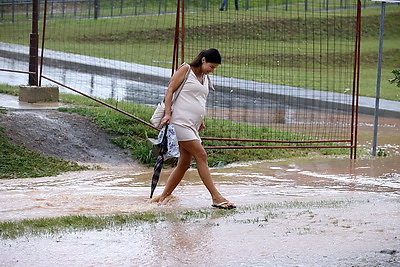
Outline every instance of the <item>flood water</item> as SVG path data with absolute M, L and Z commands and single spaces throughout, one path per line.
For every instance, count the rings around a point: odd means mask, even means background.
M 211 211 L 211 201 L 195 170 L 191 168 L 176 190 L 171 201 L 163 205 L 150 203 L 148 199 L 152 168 L 114 168 L 70 173 L 57 176 L 31 179 L 0 180 L 0 217 L 2 221 L 69 215 L 100 215 L 161 210 L 171 212 L 171 217 L 166 221 L 155 223 L 146 223 L 102 230 L 70 232 L 0 240 L 0 266 L 227 266 L 400 266 L 400 119 L 381 118 L 378 145 L 386 151 L 389 156 L 373 158 L 368 155 L 373 131 L 372 117 L 362 115 L 360 119 L 359 144 L 368 151 L 360 154 L 355 162 L 346 157 L 329 157 L 311 156 L 305 159 L 295 159 L 241 163 L 211 169 L 215 182 L 223 194 L 238 206 L 237 211 L 228 216 L 216 216 L 182 222 L 173 215 L 173 211 L 188 210 Z M 163 170 L 156 194 L 160 193 L 171 168 Z M 275 208 L 255 208 L 272 203 L 278 204 Z M 332 206 L 322 203 L 339 203 Z

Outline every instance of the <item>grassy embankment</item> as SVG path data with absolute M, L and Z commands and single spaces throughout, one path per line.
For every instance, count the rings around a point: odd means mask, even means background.
M 2 136 L 3 129 L 0 128 L 0 179 L 5 178 L 16 178 L 37 177 L 50 176 L 69 171 L 75 171 L 87 169 L 85 166 L 81 166 L 76 163 L 50 157 L 44 157 L 35 152 L 26 150 L 24 147 L 18 145 L 12 144 Z
M 63 172 L 71 171 L 75 171 L 87 169 L 87 167 L 78 165 L 77 163 L 51 157 L 44 157 L 35 152 L 27 150 L 22 146 L 13 144 L 3 137 L 3 131 L 5 130 L 0 127 L 0 179 L 36 177 L 50 176 L 59 174 Z M 0 93 L 4 93 L 13 95 L 17 95 L 18 91 L 17 88 L 0 84 Z M 6 112 L 6 110 L 0 108 L 0 112 Z

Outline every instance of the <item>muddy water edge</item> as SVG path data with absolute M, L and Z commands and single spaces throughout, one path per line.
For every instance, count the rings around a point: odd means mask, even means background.
M 171 201 L 163 205 L 151 204 L 148 199 L 152 170 L 147 168 L 111 168 L 95 171 L 87 171 L 34 179 L 0 180 L 0 219 L 4 221 L 73 215 L 94 215 L 127 214 L 145 211 L 161 211 L 169 214 L 166 219 L 155 223 L 142 223 L 91 231 L 77 231 L 24 236 L 14 239 L 1 239 L 0 266 L 72 266 L 177 266 L 322 266 L 399 266 L 400 262 L 400 138 L 400 119 L 380 118 L 378 145 L 388 156 L 374 158 L 369 156 L 373 129 L 373 118 L 369 116 L 360 116 L 359 146 L 365 149 L 354 162 L 347 157 L 313 157 L 283 160 L 242 163 L 210 169 L 218 187 L 227 198 L 238 205 L 236 211 L 224 214 L 215 213 L 210 206 L 210 199 L 195 170 L 190 170 L 178 187 Z M 171 169 L 164 169 L 156 193 L 160 193 Z M 192 213 L 212 215 L 189 216 L 185 221 L 181 216 L 188 210 Z

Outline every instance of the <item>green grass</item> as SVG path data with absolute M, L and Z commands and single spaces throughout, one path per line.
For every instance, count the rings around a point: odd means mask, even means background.
M 345 26 L 355 20 L 347 10 L 336 10 L 332 12 L 310 12 L 303 16 L 293 18 L 293 12 L 276 12 L 268 18 L 263 12 L 252 12 L 250 17 L 246 12 L 241 12 L 233 17 L 227 12 L 219 12 L 215 7 L 209 13 L 213 20 L 205 20 L 202 12 L 186 13 L 185 45 L 190 48 L 211 36 L 210 45 L 220 48 L 228 47 L 233 42 L 242 45 L 247 49 L 223 49 L 223 66 L 216 71 L 218 75 L 272 83 L 340 92 L 352 85 L 347 83 L 351 78 L 346 77 L 344 82 L 336 77 L 350 74 L 342 74 L 344 70 L 352 70 L 352 54 L 343 51 L 352 50 L 354 35 L 353 29 Z M 89 19 L 73 20 L 50 20 L 46 27 L 46 48 L 54 50 L 169 68 L 171 57 L 175 18 L 173 14 L 163 15 L 105 18 L 94 20 Z M 362 9 L 360 95 L 375 97 L 377 56 L 378 48 L 380 7 Z M 400 50 L 398 46 L 400 39 L 400 13 L 397 6 L 387 6 L 386 11 L 381 90 L 381 98 L 400 101 L 400 90 L 387 82 L 393 69 L 399 68 Z M 29 43 L 30 22 L 18 21 L 12 24 L 4 23 L 0 24 L 0 41 L 26 45 Z M 310 33 L 320 42 L 313 43 L 312 48 L 309 43 Z M 263 1 L 252 2 L 252 7 L 265 5 Z M 286 1 L 270 1 L 271 6 Z M 268 25 L 268 34 L 259 34 L 265 31 L 265 25 Z M 194 52 L 187 48 L 188 57 Z M 149 9 L 152 2 L 147 2 Z M 247 67 L 238 67 L 238 64 Z M 220 32 L 224 34 L 214 34 Z
M 155 159 L 152 154 L 152 146 L 147 138 L 156 138 L 159 132 L 123 114 L 93 102 L 89 106 L 79 105 L 74 107 L 60 108 L 61 111 L 77 113 L 81 115 L 90 117 L 97 124 L 104 129 L 119 136 L 112 140 L 117 145 L 123 148 L 130 149 L 134 158 L 139 160 L 142 164 L 154 165 Z M 294 149 L 257 149 L 253 150 L 237 149 L 230 149 L 226 150 L 216 149 L 207 149 L 209 166 L 219 166 L 234 162 L 241 161 L 261 160 L 307 156 L 311 153 L 319 153 L 322 155 L 330 155 L 347 153 L 346 149 L 327 148 L 319 149 Z M 232 123 L 227 124 L 222 120 L 213 120 L 212 124 L 214 127 L 205 130 L 203 136 L 213 136 L 246 139 L 246 132 L 235 131 L 234 135 L 231 131 L 232 127 L 240 128 L 244 125 L 238 122 L 232 126 Z M 149 121 L 154 108 L 131 103 L 108 99 L 106 102 L 117 107 L 146 121 Z M 267 139 L 271 135 L 280 140 L 297 140 L 305 137 L 285 132 L 281 132 L 264 127 L 254 127 L 254 131 L 260 132 L 260 136 Z M 61 96 L 60 100 L 65 103 L 72 103 L 77 104 L 82 97 L 66 94 Z M 223 142 L 203 140 L 203 146 L 209 146 L 224 145 Z M 230 145 L 266 145 L 264 144 L 236 142 Z M 82 100 L 87 104 L 88 99 Z
M 3 130 L 5 129 L 0 128 L 0 179 L 22 178 L 33 177 L 53 176 L 63 172 L 71 171 L 75 171 L 87 169 L 87 167 L 81 166 L 76 163 L 50 157 L 44 157 L 39 154 L 38 153 L 26 150 L 24 147 L 12 144 L 3 137 Z
M 152 224 L 161 223 L 167 221 L 186 223 L 190 223 L 208 220 L 208 219 L 223 218 L 231 222 L 244 224 L 253 223 L 268 222 L 276 218 L 284 216 L 286 211 L 291 209 L 300 210 L 306 209 L 306 211 L 297 212 L 298 216 L 312 209 L 325 208 L 333 208 L 346 207 L 354 201 L 346 200 L 329 200 L 327 201 L 289 201 L 274 203 L 263 203 L 256 205 L 248 205 L 232 210 L 206 209 L 171 211 L 165 211 L 143 212 L 128 214 L 119 214 L 103 216 L 89 216 L 83 215 L 52 218 L 27 219 L 16 221 L 10 221 L 0 222 L 0 239 L 14 239 L 23 236 L 27 236 L 54 235 L 67 232 L 113 229 L 119 229 L 123 227 L 131 227 L 147 223 Z
M 99 230 L 126 225 L 146 222 L 153 223 L 164 219 L 161 216 L 155 213 L 136 213 L 138 214 L 124 215 L 96 216 L 70 216 L 54 218 L 27 219 L 15 222 L 11 221 L 0 223 L 0 236 L 4 239 L 12 239 L 20 236 L 27 235 L 56 234 L 62 232 L 85 230 Z
M 14 86 L 8 86 L 10 85 L 0 83 L 0 91 L 1 93 L 10 95 L 17 96 L 19 95 L 19 88 Z
M 3 133 L 4 129 L 0 127 L 0 179 L 4 179 L 36 177 L 50 176 L 57 175 L 63 172 L 85 170 L 89 168 L 79 165 L 76 163 L 51 157 L 43 157 L 38 153 L 30 151 L 21 146 L 10 143 L 9 140 L 5 139 Z M 2 84 L 0 84 L 0 92 L 12 95 L 18 95 L 18 88 Z M 7 111 L 0 108 L 1 113 Z
M 116 1 L 100 1 L 99 17 L 105 16 L 106 17 L 115 16 L 160 14 L 174 12 L 176 11 L 176 1 L 172 0 L 159 1 L 145 0 L 125 0 L 120 2 Z M 243 10 L 248 7 L 251 10 L 266 10 L 267 4 L 269 9 L 286 9 L 290 11 L 304 10 L 304 0 L 269 0 L 266 4 L 266 0 L 255 0 L 250 2 L 243 1 L 239 1 L 239 9 Z M 94 16 L 93 6 L 91 6 L 90 15 L 87 3 L 71 3 L 65 2 L 64 5 L 66 12 L 62 13 L 60 9 L 48 13 L 49 17 L 58 19 L 80 17 L 86 18 Z M 190 11 L 195 10 L 204 9 L 208 11 L 213 10 L 218 10 L 221 4 L 220 1 L 209 1 L 193 1 L 187 2 L 186 10 Z M 331 9 L 347 7 L 347 3 L 340 1 L 329 1 L 329 5 L 318 0 L 308 0 L 308 11 L 323 9 L 327 8 Z M 26 14 L 26 5 L 15 3 L 14 7 L 14 20 L 30 19 L 31 14 Z M 11 20 L 12 8 L 10 4 L 3 7 L 3 14 L 2 19 L 6 21 Z M 376 4 L 367 1 L 362 5 L 370 6 Z M 229 5 L 229 9 L 233 11 L 233 6 Z M 70 11 L 76 9 L 76 14 Z
M 89 117 L 98 125 L 107 131 L 117 134 L 119 136 L 111 140 L 117 145 L 122 148 L 129 149 L 132 153 L 133 158 L 144 164 L 154 164 L 155 159 L 152 153 L 152 144 L 146 139 L 151 138 L 157 138 L 158 133 L 159 132 L 119 112 L 113 110 L 86 98 L 80 96 L 67 94 L 62 94 L 59 100 L 65 103 L 75 104 L 77 106 L 65 108 L 59 108 L 60 111 L 75 113 Z M 125 111 L 148 121 L 153 113 L 153 108 L 128 102 L 119 102 L 110 99 L 104 101 Z
M 112 141 L 122 148 L 129 149 L 132 153 L 132 157 L 136 159 L 143 164 L 150 166 L 154 165 L 155 159 L 152 153 L 152 146 L 147 138 L 156 138 L 159 132 L 126 115 L 104 106 L 94 101 L 78 95 L 68 94 L 60 94 L 60 101 L 67 104 L 71 104 L 71 107 L 60 108 L 59 111 L 71 112 L 90 117 L 94 122 L 107 131 L 118 135 Z M 208 157 L 209 166 L 222 166 L 231 162 L 275 159 L 295 157 L 304 157 L 311 154 L 328 155 L 340 155 L 348 153 L 348 149 L 328 148 L 314 149 L 295 148 L 291 149 L 207 149 Z M 213 120 L 212 124 L 216 126 L 203 131 L 204 136 L 212 136 L 236 138 L 243 139 L 247 139 L 247 132 L 238 131 L 232 132 L 232 126 L 237 129 L 246 128 L 246 125 L 239 123 L 233 123 L 226 124 L 224 120 Z M 129 102 L 119 101 L 108 99 L 106 102 L 117 107 L 148 122 L 153 112 L 153 107 L 144 106 Z M 252 131 L 258 132 L 258 136 L 267 139 L 272 136 L 278 140 L 303 140 L 305 136 L 300 136 L 286 132 L 277 131 L 266 127 L 253 127 Z M 18 88 L 9 86 L 0 85 L 0 93 L 9 92 L 7 93 L 18 94 Z M 203 140 L 204 146 L 213 146 L 224 145 L 224 142 Z M 236 142 L 229 145 L 266 145 L 263 143 L 256 143 Z

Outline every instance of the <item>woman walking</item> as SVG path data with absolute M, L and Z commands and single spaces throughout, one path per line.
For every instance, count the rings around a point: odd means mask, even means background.
M 172 77 L 165 95 L 165 114 L 161 121 L 161 125 L 165 125 L 168 122 L 174 126 L 176 133 L 179 146 L 180 156 L 178 160 L 177 167 L 173 170 L 168 179 L 162 194 L 153 199 L 154 202 L 162 202 L 171 195 L 173 191 L 182 179 L 185 173 L 189 168 L 193 157 L 196 162 L 198 172 L 204 184 L 211 195 L 213 207 L 225 209 L 230 209 L 235 208 L 234 204 L 230 202 L 222 196 L 215 186 L 209 170 L 206 151 L 201 144 L 201 139 L 198 133 L 205 128 L 204 119 L 206 108 L 206 101 L 211 83 L 208 74 L 213 72 L 221 63 L 221 56 L 218 50 L 213 48 L 201 51 L 195 59 L 190 64 L 184 64 L 176 71 Z M 189 75 L 179 95 L 173 103 L 173 113 L 171 106 L 173 94 L 184 81 L 186 73 L 189 69 Z

